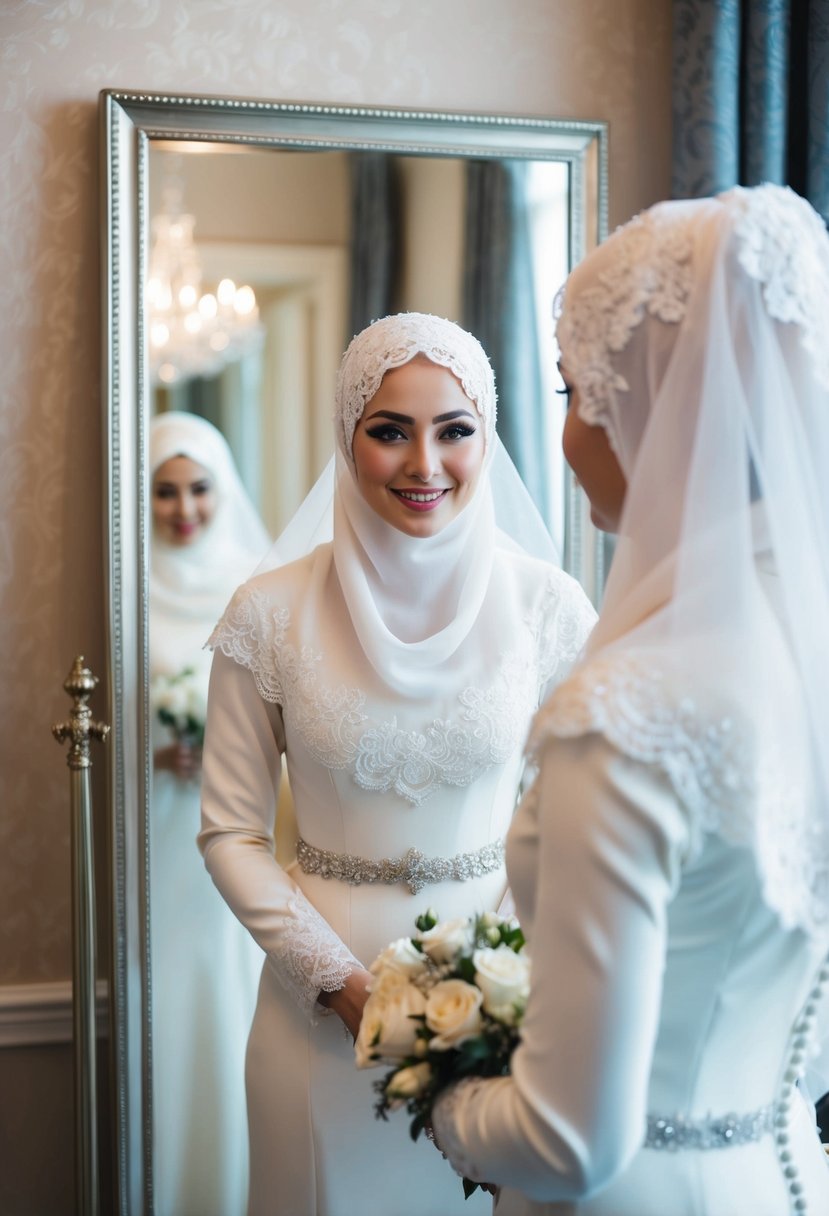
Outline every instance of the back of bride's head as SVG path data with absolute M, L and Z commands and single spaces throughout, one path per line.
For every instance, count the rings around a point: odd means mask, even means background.
M 810 927 L 829 926 L 829 890 L 819 871 L 829 869 L 829 794 L 829 753 L 821 740 L 829 714 L 829 477 L 829 347 L 823 333 L 829 311 L 829 235 L 814 209 L 788 189 L 769 186 L 734 189 L 713 199 L 660 203 L 621 228 L 575 270 L 566 284 L 558 329 L 563 374 L 575 393 L 571 408 L 583 433 L 602 427 L 624 480 L 617 543 L 598 626 L 589 641 L 588 660 L 621 672 L 628 658 L 647 674 L 651 708 L 641 708 L 641 724 L 662 713 L 662 743 L 684 735 L 697 714 L 720 753 L 712 772 L 741 740 L 742 756 L 730 761 L 733 781 L 740 782 L 743 818 L 769 855 L 769 898 L 789 919 Z M 607 722 L 624 720 L 622 691 L 601 710 Z M 728 801 L 716 798 L 708 807 L 709 827 L 728 815 Z M 791 881 L 806 866 L 815 882 Z M 731 745 L 719 735 L 725 721 L 731 722 Z

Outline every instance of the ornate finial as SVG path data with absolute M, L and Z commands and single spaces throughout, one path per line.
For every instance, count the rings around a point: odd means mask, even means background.
M 105 741 L 110 731 L 109 725 L 92 721 L 91 711 L 87 703 L 99 680 L 85 664 L 83 656 L 77 656 L 63 686 L 68 695 L 74 700 L 68 721 L 52 726 L 52 732 L 58 743 L 71 739 L 71 746 L 67 755 L 67 763 L 71 769 L 85 769 L 91 766 L 89 742 L 92 738 Z

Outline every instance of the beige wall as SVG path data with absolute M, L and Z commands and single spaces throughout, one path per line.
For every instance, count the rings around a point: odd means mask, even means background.
M 2 77 L 0 115 L 0 300 L 0 580 L 3 671 L 0 728 L 0 985 L 66 978 L 71 971 L 67 791 L 64 758 L 49 736 L 49 724 L 64 713 L 63 677 L 78 650 L 104 674 L 100 533 L 101 467 L 98 216 L 96 99 L 100 88 L 190 92 L 609 120 L 611 224 L 666 194 L 669 181 L 670 0 L 422 0 L 414 6 L 401 0 L 120 0 L 5 0 L 0 9 Z

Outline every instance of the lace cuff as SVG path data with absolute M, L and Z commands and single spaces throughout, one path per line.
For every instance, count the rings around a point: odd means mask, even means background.
M 359 962 L 301 892 L 296 892 L 287 903 L 285 910 L 287 926 L 280 935 L 277 947 L 270 950 L 270 961 L 281 984 L 295 999 L 307 1017 L 313 1019 L 320 1010 L 315 1009 L 320 992 L 332 992 L 343 988 L 352 970 L 360 966 Z
M 450 1086 L 439 1097 L 432 1108 L 432 1121 L 437 1145 L 459 1175 L 477 1181 L 490 1181 L 484 1176 L 486 1171 L 478 1168 L 467 1152 L 457 1130 L 457 1117 L 463 1106 L 475 1101 L 479 1093 L 490 1083 L 490 1078 L 470 1077 Z

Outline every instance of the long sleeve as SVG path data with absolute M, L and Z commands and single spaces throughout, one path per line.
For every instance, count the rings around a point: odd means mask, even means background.
M 548 743 L 538 778 L 519 813 L 511 854 L 517 860 L 512 882 L 536 883 L 531 935 L 532 984 L 521 1044 L 514 1055 L 512 1076 L 496 1080 L 463 1082 L 438 1103 L 434 1119 L 438 1139 L 454 1165 L 470 1177 L 512 1187 L 539 1201 L 575 1200 L 599 1189 L 621 1171 L 642 1143 L 645 1128 L 649 1075 L 660 1010 L 668 905 L 678 884 L 681 862 L 688 844 L 688 823 L 666 779 L 658 771 L 621 755 L 598 734 Z
M 280 706 L 266 703 L 259 694 L 251 672 L 217 651 L 211 673 L 202 780 L 202 827 L 197 841 L 211 877 L 229 906 L 267 954 L 278 978 L 310 1016 L 320 992 L 341 989 L 357 960 L 276 861 L 274 854 L 275 812 L 285 740 Z

